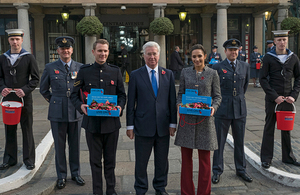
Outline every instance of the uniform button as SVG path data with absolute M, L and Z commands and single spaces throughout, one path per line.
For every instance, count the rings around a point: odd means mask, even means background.
M 237 88 L 234 88 L 234 92 L 236 89 Z
M 236 83 L 236 81 L 233 82 Z
M 68 91 L 70 91 L 70 88 L 68 88 Z
M 88 84 L 91 85 L 91 83 Z
M 236 74 L 233 75 L 236 76 Z
M 225 77 L 222 78 L 225 79 Z
M 69 83 L 69 81 L 66 82 Z
M 56 79 L 58 78 L 56 77 L 55 77 Z
M 103 82 L 103 79 L 101 79 L 100 82 Z
M 99 71 L 102 73 L 102 70 Z
M 52 102 L 55 103 L 55 102 L 56 101 Z

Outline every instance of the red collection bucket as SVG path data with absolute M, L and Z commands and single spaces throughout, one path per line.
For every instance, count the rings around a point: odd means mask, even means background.
M 292 104 L 294 108 L 294 110 L 292 111 L 276 111 L 278 104 L 277 104 L 275 108 L 276 117 L 277 123 L 277 129 L 285 131 L 289 131 L 293 130 L 294 124 L 295 115 L 296 111 L 296 108 L 294 104 Z
M 260 69 L 261 65 L 261 63 L 256 63 L 256 69 Z
M 3 123 L 7 125 L 17 125 L 20 121 L 21 114 L 22 108 L 24 104 L 23 97 L 22 100 L 22 104 L 21 102 L 13 101 L 6 101 L 2 102 L 3 98 L 3 96 L 1 100 L 2 111 Z

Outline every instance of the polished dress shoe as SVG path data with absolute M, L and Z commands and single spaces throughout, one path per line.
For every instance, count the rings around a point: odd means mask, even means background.
M 72 177 L 72 180 L 76 182 L 78 186 L 79 185 L 81 186 L 85 185 L 85 182 L 81 176 L 75 176 L 77 177 Z
M 213 184 L 215 184 L 219 183 L 220 179 L 220 175 L 218 174 L 213 174 L 212 181 Z
M 237 173 L 237 176 L 241 177 L 244 181 L 248 182 L 252 182 L 254 180 L 246 173 Z
M 29 170 L 33 170 L 35 167 L 34 163 L 33 165 L 26 165 L 26 168 Z
M 66 185 L 66 179 L 58 179 L 57 182 L 57 188 L 59 189 L 63 189 Z
M 300 166 L 300 163 L 296 161 L 292 162 L 285 162 L 283 163 L 291 164 L 296 166 Z
M 4 163 L 0 165 L 0 170 L 4 170 L 9 168 L 11 166 L 7 163 Z
M 261 163 L 262 167 L 263 167 L 267 169 L 271 166 L 271 163 L 265 162 L 263 162 Z
M 168 195 L 168 193 L 166 192 L 156 191 L 156 193 L 154 194 L 159 195 Z

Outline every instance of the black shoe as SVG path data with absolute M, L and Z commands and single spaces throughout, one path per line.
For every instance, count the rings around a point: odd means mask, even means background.
M 34 163 L 33 165 L 26 165 L 26 168 L 29 170 L 33 170 L 35 167 Z
M 156 193 L 154 194 L 159 195 L 168 195 L 168 193 L 166 192 L 156 191 Z
M 0 165 L 0 170 L 4 170 L 9 168 L 10 166 L 10 164 L 6 163 L 4 163 Z
M 63 189 L 66 185 L 66 179 L 58 179 L 57 181 L 57 185 L 56 185 L 58 189 Z
M 237 173 L 236 175 L 240 177 L 245 181 L 247 182 L 251 182 L 254 180 L 246 173 Z
M 85 185 L 85 182 L 81 176 L 75 176 L 77 177 L 72 177 L 72 180 L 76 182 L 78 186 L 79 185 L 81 186 Z
M 296 161 L 292 162 L 285 162 L 283 163 L 291 164 L 296 166 L 300 166 L 300 163 Z
M 263 162 L 261 163 L 262 167 L 265 167 L 263 168 L 268 169 L 271 165 L 272 164 L 267 162 Z
M 220 179 L 220 175 L 218 174 L 213 174 L 212 181 L 213 184 L 215 184 L 219 183 Z

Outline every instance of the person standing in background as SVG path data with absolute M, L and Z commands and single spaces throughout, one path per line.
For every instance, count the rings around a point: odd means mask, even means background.
M 184 66 L 184 65 L 179 54 L 179 50 L 180 50 L 179 46 L 175 46 L 175 49 L 173 53 L 171 54 L 170 63 L 169 69 L 173 71 L 174 77 L 175 78 L 177 74 Z
M 246 52 L 242 50 L 243 46 L 241 45 L 240 44 L 238 56 L 237 58 L 238 60 L 246 62 Z
M 261 87 L 259 83 L 259 75 L 261 59 L 261 55 L 262 54 L 258 53 L 258 49 L 255 45 L 253 48 L 253 53 L 251 53 L 250 58 L 250 63 L 251 61 L 250 68 L 251 66 L 250 77 L 252 78 L 253 82 L 254 88 L 259 88 Z M 259 62 L 259 69 L 256 67 Z
M 208 61 L 209 63 L 212 59 L 213 58 L 218 61 L 218 63 L 222 61 L 222 57 L 220 53 L 217 53 L 218 46 L 214 45 L 213 47 L 212 45 L 212 51 L 209 55 L 208 57 Z

